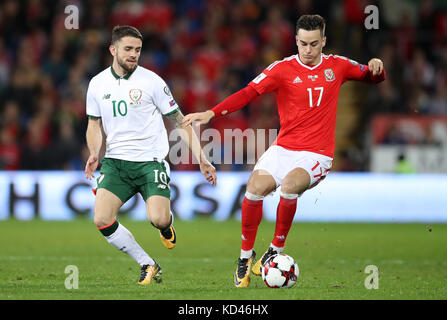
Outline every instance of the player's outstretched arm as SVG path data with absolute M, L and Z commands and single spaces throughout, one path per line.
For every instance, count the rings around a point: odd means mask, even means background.
M 199 162 L 200 170 L 207 180 L 209 182 L 213 185 L 216 185 L 217 181 L 216 169 L 208 160 L 203 152 L 198 138 L 193 130 L 191 125 L 184 125 L 184 117 L 181 111 L 177 109 L 177 111 L 167 116 L 171 121 L 180 131 L 182 139 L 187 143 L 193 154 Z
M 259 95 L 256 90 L 250 86 L 246 86 L 246 87 L 242 89 L 231 95 L 213 108 L 207 111 L 198 113 L 193 113 L 185 116 L 183 121 L 183 125 L 189 125 L 194 122 L 198 122 L 201 124 L 205 124 L 209 122 L 214 116 L 221 116 L 229 114 L 238 110 L 242 108 Z
M 99 162 L 100 154 L 103 144 L 103 132 L 101 123 L 101 119 L 93 118 L 89 118 L 88 125 L 86 133 L 86 138 L 87 144 L 90 154 L 85 166 L 85 174 L 86 178 L 90 180 L 95 177 L 93 172 L 97 169 Z
M 383 62 L 377 58 L 373 58 L 369 61 L 367 66 L 358 63 L 352 60 L 341 60 L 345 67 L 345 74 L 344 76 L 346 80 L 353 80 L 360 81 L 372 84 L 378 84 L 386 79 L 386 75 L 385 68 Z
M 213 111 L 212 110 L 208 110 L 204 112 L 194 113 L 192 113 L 185 116 L 184 117 L 182 121 L 182 125 L 185 126 L 192 125 L 193 122 L 197 122 L 201 124 L 205 124 L 209 122 L 215 115 Z

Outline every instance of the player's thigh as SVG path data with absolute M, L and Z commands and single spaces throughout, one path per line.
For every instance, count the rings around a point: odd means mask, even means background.
M 281 186 L 281 192 L 288 194 L 301 194 L 309 188 L 311 182 L 311 178 L 309 174 L 305 169 L 301 168 L 295 168 L 289 172 L 283 180 Z
M 255 170 L 251 175 L 247 184 L 247 192 L 256 195 L 261 196 L 265 196 L 272 192 L 276 189 L 277 185 L 275 180 L 271 174 L 265 170 L 259 169 L 261 170 Z
M 101 189 L 105 189 L 109 191 L 119 198 L 122 204 L 126 202 L 134 195 L 138 192 L 136 186 L 128 176 L 127 178 L 122 166 L 124 161 L 116 159 L 105 158 L 101 161 L 102 165 L 101 170 L 101 174 L 97 180 L 97 192 Z
M 159 195 L 151 195 L 146 201 L 146 208 L 148 219 L 157 227 L 164 228 L 169 226 L 171 217 L 170 214 L 170 199 L 167 197 Z
M 298 151 L 294 156 L 295 162 L 293 165 L 293 169 L 285 176 L 281 184 L 281 190 L 283 193 L 294 194 L 301 194 L 305 191 L 315 186 L 324 179 L 330 170 L 332 165 L 332 158 L 314 153 L 305 151 Z
M 113 222 L 116 217 L 119 210 L 123 203 L 120 198 L 110 191 L 104 188 L 97 189 L 94 210 L 94 221 L 95 225 L 99 228 L 106 226 Z

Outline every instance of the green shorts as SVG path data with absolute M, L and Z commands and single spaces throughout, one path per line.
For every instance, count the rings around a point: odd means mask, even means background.
M 105 158 L 101 160 L 102 166 L 100 171 L 101 175 L 97 179 L 97 189 L 103 188 L 111 192 L 120 198 L 123 203 L 124 203 L 137 193 L 140 193 L 145 201 L 151 196 L 156 195 L 162 196 L 170 199 L 170 189 L 169 184 L 170 180 L 169 173 L 170 172 L 168 163 L 164 160 L 160 161 L 136 162 L 110 158 Z

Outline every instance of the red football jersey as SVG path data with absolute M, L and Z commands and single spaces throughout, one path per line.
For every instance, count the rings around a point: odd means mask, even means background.
M 333 158 L 335 146 L 335 132 L 337 104 L 341 85 L 348 80 L 358 80 L 373 83 L 377 83 L 385 79 L 385 70 L 381 75 L 373 77 L 368 67 L 342 56 L 322 54 L 320 63 L 314 66 L 305 65 L 299 59 L 298 54 L 273 63 L 248 84 L 260 94 L 268 92 L 275 92 L 280 120 L 280 131 L 274 143 L 287 149 L 292 150 L 309 151 L 325 155 Z

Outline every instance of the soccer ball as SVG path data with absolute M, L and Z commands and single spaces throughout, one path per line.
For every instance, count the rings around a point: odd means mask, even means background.
M 274 255 L 267 259 L 262 268 L 262 278 L 268 287 L 273 288 L 291 288 L 296 282 L 298 278 L 299 274 L 299 269 L 297 264 L 293 258 L 283 253 Z

